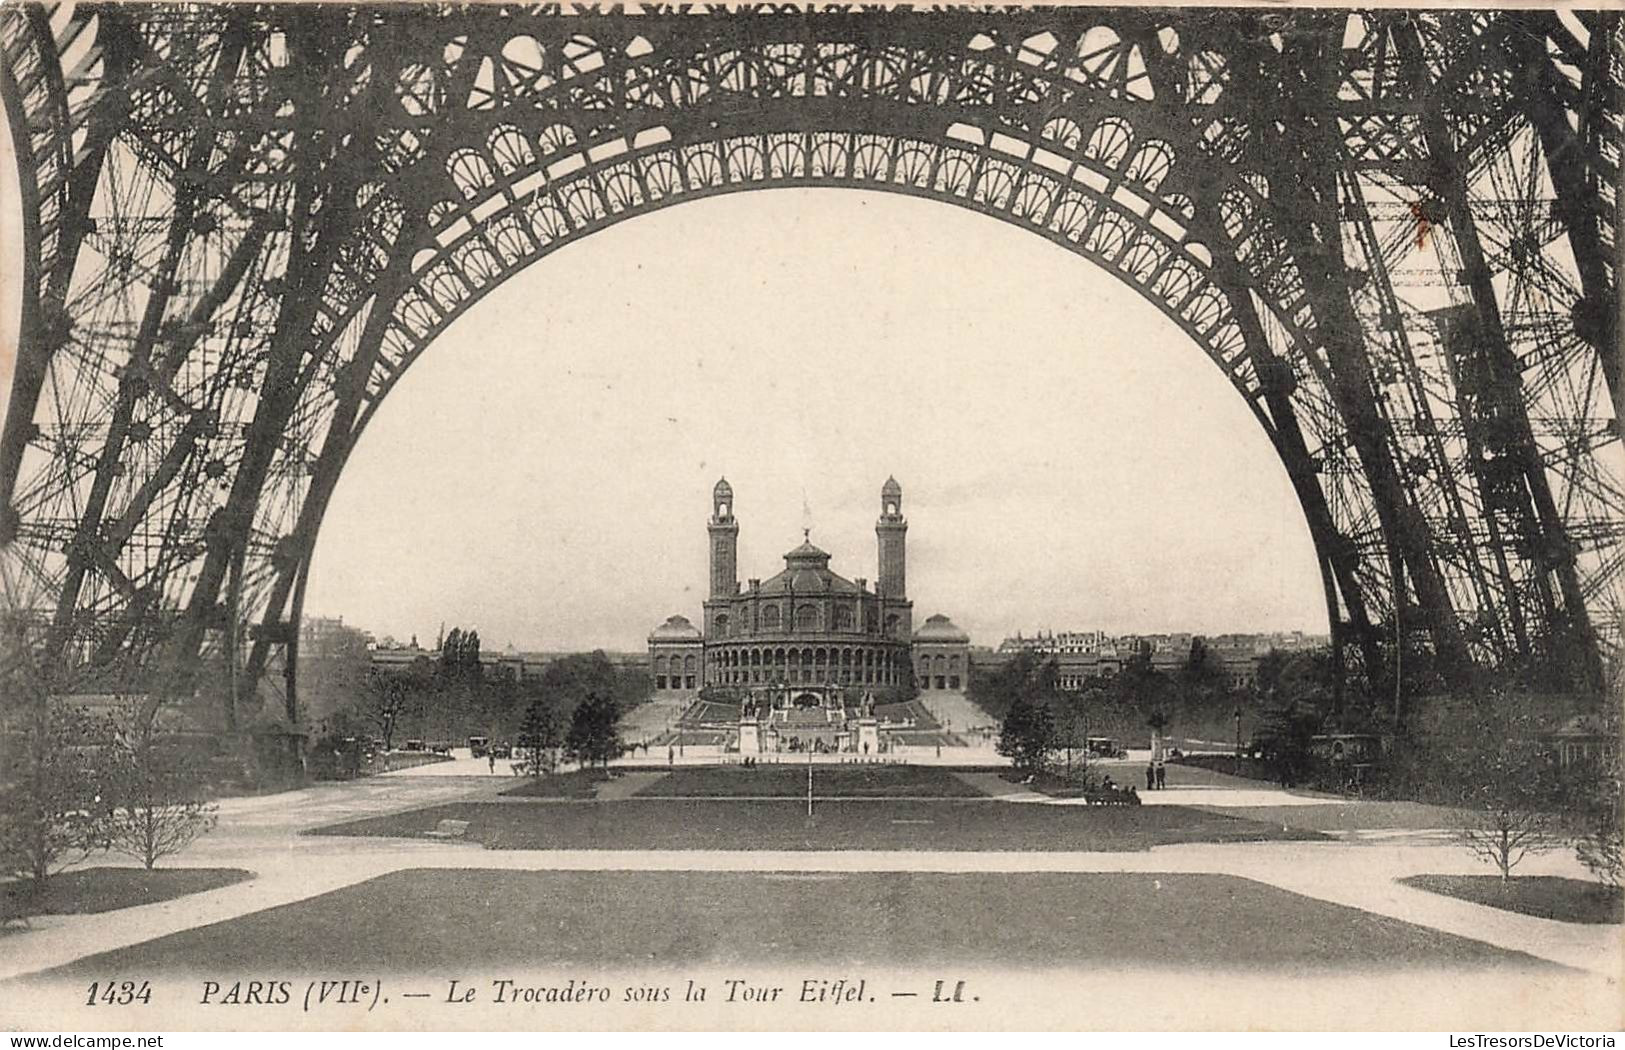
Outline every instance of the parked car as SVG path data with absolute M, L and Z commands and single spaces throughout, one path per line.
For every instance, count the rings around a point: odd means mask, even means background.
M 471 757 L 476 758 L 485 757 L 489 748 L 489 739 L 484 736 L 470 736 L 468 739 L 468 746 L 471 753 Z
M 408 739 L 404 745 L 404 750 L 408 751 L 421 752 L 425 750 L 425 744 L 423 740 L 419 739 Z
M 1114 739 L 1106 737 L 1087 737 L 1086 742 L 1087 749 L 1092 755 L 1105 758 L 1117 758 L 1126 757 L 1127 750 L 1119 746 Z
M 502 759 L 508 759 L 512 757 L 512 746 L 506 743 L 499 742 L 490 746 L 489 753 L 493 758 Z

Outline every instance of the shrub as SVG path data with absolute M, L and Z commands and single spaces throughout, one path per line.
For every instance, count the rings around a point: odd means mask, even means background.
M 0 872 L 31 878 L 38 887 L 54 872 L 82 860 L 105 846 L 107 806 L 103 799 L 102 743 L 106 738 L 103 725 L 82 710 L 54 705 L 29 712 L 10 733 L 19 757 L 0 786 Z
M 109 849 L 140 860 L 149 871 L 160 858 L 178 853 L 215 825 L 215 806 L 206 799 L 207 767 L 183 746 L 156 738 L 149 725 L 142 725 L 139 712 L 130 711 L 120 741 L 107 749 L 105 785 L 111 807 L 105 819 L 105 837 Z

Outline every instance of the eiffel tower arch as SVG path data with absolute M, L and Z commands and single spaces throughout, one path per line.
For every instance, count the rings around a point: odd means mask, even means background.
M 1071 251 L 1140 292 L 1221 369 L 1269 437 L 1297 494 L 1314 544 L 1338 658 L 1376 682 L 1400 653 L 1423 652 L 1439 684 L 1463 688 L 1481 672 L 1542 666 L 1594 683 L 1619 640 L 1625 524 L 1616 272 L 1624 39 L 1619 13 L 1078 9 L 638 8 L 21 4 L 0 8 L 0 91 L 16 156 L 25 254 L 18 350 L 0 442 L 0 570 L 50 660 L 90 668 L 131 661 L 185 694 L 211 661 L 238 682 L 279 684 L 297 722 L 294 650 L 314 538 L 351 448 L 394 384 L 448 325 L 515 273 L 612 224 L 692 199 L 777 186 L 845 187 L 926 197 L 1012 224 Z M 231 689 L 221 719 L 237 725 Z

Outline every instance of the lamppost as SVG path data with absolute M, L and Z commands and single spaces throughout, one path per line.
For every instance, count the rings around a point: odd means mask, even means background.
M 1235 727 L 1235 748 L 1233 765 L 1235 774 L 1239 776 L 1242 753 L 1241 723 L 1242 713 L 1242 708 L 1238 705 L 1234 711 Z
M 1066 764 L 1066 774 L 1069 782 L 1072 774 L 1073 751 L 1076 741 L 1077 714 L 1078 715 L 1075 698 L 1068 696 L 1067 713 Z

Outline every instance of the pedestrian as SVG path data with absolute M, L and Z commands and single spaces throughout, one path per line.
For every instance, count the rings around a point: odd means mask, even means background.
M 1160 762 L 1156 764 L 1155 773 L 1155 788 L 1159 790 L 1164 789 L 1166 785 L 1166 767 L 1164 763 Z
M 495 759 L 494 754 L 488 753 L 488 767 L 489 773 L 494 774 L 495 768 Z
M 1148 791 L 1154 789 L 1155 785 L 1155 775 L 1154 764 L 1148 764 L 1145 771 L 1146 787 Z

